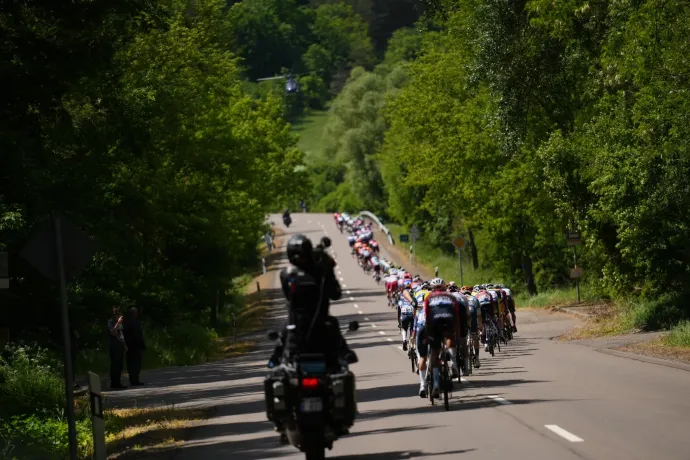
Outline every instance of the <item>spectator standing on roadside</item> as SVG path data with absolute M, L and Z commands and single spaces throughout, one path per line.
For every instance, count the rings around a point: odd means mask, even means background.
M 269 253 L 271 253 L 273 249 L 273 241 L 272 236 L 270 231 L 264 235 L 264 239 L 268 249 Z
M 139 321 L 137 309 L 133 307 L 128 311 L 127 316 L 124 322 L 124 337 L 127 349 L 126 357 L 130 383 L 133 386 L 141 386 L 146 385 L 139 378 L 142 365 L 142 354 L 146 347 L 141 326 Z
M 109 340 L 110 368 L 110 386 L 111 390 L 118 390 L 128 388 L 121 384 L 121 378 L 124 356 L 126 349 L 123 332 L 123 326 L 124 318 L 120 313 L 120 306 L 114 306 L 112 310 L 113 316 L 108 320 Z

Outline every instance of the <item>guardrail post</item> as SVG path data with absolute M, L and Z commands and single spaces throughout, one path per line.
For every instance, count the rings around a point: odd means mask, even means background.
M 96 374 L 92 372 L 88 372 L 88 384 L 90 397 L 92 428 L 92 432 L 94 444 L 94 460 L 106 460 L 106 449 L 103 410 L 100 385 L 100 377 Z

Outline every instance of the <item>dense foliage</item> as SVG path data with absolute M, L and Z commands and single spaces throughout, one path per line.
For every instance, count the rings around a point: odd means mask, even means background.
M 3 4 L 0 14 L 3 19 L 2 66 L 5 85 L 0 122 L 3 150 L 0 168 L 0 249 L 11 252 L 11 290 L 0 292 L 1 326 L 10 328 L 12 337 L 32 331 L 43 340 L 49 338 L 39 327 L 45 326 L 56 335 L 59 319 L 54 287 L 17 256 L 35 225 L 56 209 L 67 213 L 99 242 L 100 250 L 93 264 L 73 283 L 70 292 L 71 313 L 79 328 L 95 326 L 103 340 L 102 324 L 113 304 L 142 307 L 147 317 L 158 323 L 172 323 L 183 318 L 203 319 L 232 280 L 253 263 L 266 212 L 289 195 L 300 193 L 301 175 L 294 170 L 303 161 L 283 116 L 282 99 L 270 96 L 257 101 L 244 92 L 238 60 L 230 51 L 229 32 L 232 25 L 222 0 L 209 0 L 193 2 L 115 2 L 103 1 L 87 3 L 39 2 Z
M 522 282 L 530 293 L 567 282 L 573 251 L 565 246 L 565 229 L 579 229 L 585 240 L 579 254 L 589 285 L 614 297 L 636 293 L 653 298 L 664 292 L 686 292 L 690 282 L 690 225 L 687 176 L 690 171 L 688 108 L 690 101 L 688 70 L 689 6 L 683 2 L 613 2 L 577 0 L 557 3 L 544 0 L 503 1 L 445 0 L 434 2 L 427 18 L 442 29 L 435 39 L 425 39 L 420 57 L 404 67 L 409 81 L 386 101 L 364 99 L 362 74 L 355 74 L 332 109 L 333 126 L 343 126 L 343 107 L 357 107 L 359 117 L 333 136 L 344 167 L 355 161 L 360 172 L 348 170 L 334 187 L 339 190 L 355 174 L 359 183 L 348 188 L 349 200 L 377 210 L 402 223 L 420 223 L 425 234 L 444 247 L 455 232 L 463 232 L 469 241 L 467 254 L 502 277 Z

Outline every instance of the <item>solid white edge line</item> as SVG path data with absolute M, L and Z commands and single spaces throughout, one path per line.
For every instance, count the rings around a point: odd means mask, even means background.
M 488 397 L 504 405 L 508 405 L 512 404 L 511 402 L 504 399 L 496 395 L 488 395 Z
M 583 439 L 567 431 L 557 425 L 543 425 L 548 429 L 553 432 L 567 440 L 571 442 L 584 442 Z

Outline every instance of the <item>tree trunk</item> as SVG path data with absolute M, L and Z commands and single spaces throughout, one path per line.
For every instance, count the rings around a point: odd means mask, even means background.
M 522 269 L 525 281 L 526 286 L 530 295 L 533 296 L 538 294 L 537 288 L 536 284 L 534 280 L 533 267 L 532 259 L 527 253 L 523 252 L 522 257 Z
M 212 304 L 211 311 L 211 327 L 216 329 L 217 325 L 218 313 L 218 306 L 220 299 L 220 289 L 216 289 L 216 295 L 215 300 Z
M 469 247 L 472 260 L 473 267 L 476 271 L 479 268 L 477 248 L 474 239 L 473 231 L 472 231 L 471 226 L 468 230 L 469 242 Z

